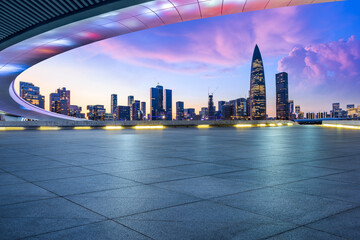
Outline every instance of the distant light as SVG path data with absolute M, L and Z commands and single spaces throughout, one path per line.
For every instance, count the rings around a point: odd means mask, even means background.
M 250 124 L 238 124 L 234 126 L 237 128 L 245 128 L 252 127 L 252 125 Z
M 295 124 L 291 123 L 287 123 L 288 126 L 293 126 Z
M 278 126 L 282 126 L 284 124 L 280 123 L 277 123 Z
M 277 125 L 273 123 L 271 124 L 269 124 L 269 126 L 274 127 Z
M 322 124 L 322 126 L 327 127 L 340 128 L 353 129 L 360 130 L 360 126 L 345 125 L 339 124 Z
M 197 128 L 210 128 L 210 125 L 198 125 Z
M 50 44 L 48 45 L 63 46 L 71 46 L 75 44 L 70 40 L 68 39 L 58 39 L 54 41 L 53 41 L 47 44 Z
M 106 126 L 102 128 L 105 130 L 120 130 L 124 128 L 121 126 Z
M 146 129 L 162 129 L 165 127 L 161 125 L 157 126 L 142 126 L 138 125 L 140 126 L 134 126 L 134 129 L 139 129 L 137 130 Z
M 12 131 L 25 130 L 25 128 L 23 127 L 0 127 L 0 131 Z
M 259 124 L 256 126 L 262 127 L 266 127 L 266 124 Z
M 72 129 L 77 130 L 89 130 L 93 128 L 89 126 L 77 126 L 79 127 L 75 127 Z
M 54 127 L 46 126 L 42 126 L 37 129 L 40 130 L 48 131 L 51 130 L 49 131 L 54 130 L 61 130 L 61 128 L 59 127 Z

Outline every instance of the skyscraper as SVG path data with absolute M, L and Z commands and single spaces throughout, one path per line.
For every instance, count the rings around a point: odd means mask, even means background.
M 296 105 L 295 108 L 295 112 L 296 114 L 300 113 L 301 110 L 300 105 Z
M 244 98 L 239 98 L 235 100 L 234 114 L 236 117 L 236 119 L 246 119 L 247 114 L 246 103 L 246 99 Z
M 290 114 L 293 114 L 294 112 L 294 101 L 293 100 L 289 100 L 289 108 Z
M 39 87 L 34 86 L 34 84 L 26 82 L 20 82 L 20 97 L 24 99 L 26 101 L 40 108 L 44 109 L 44 101 L 45 103 L 44 96 L 42 95 L 40 95 L 40 91 Z
M 141 102 L 141 108 L 142 120 L 145 120 L 146 116 L 146 102 Z
M 87 108 L 88 111 L 87 116 L 89 120 L 99 121 L 103 121 L 105 120 L 105 116 L 106 110 L 103 105 L 88 105 Z
M 279 120 L 289 120 L 290 118 L 289 102 L 288 95 L 288 75 L 285 71 L 280 73 L 276 74 L 276 118 Z
M 165 119 L 168 120 L 172 120 L 172 90 L 168 89 L 165 89 Z
M 128 106 L 117 106 L 117 120 L 121 121 L 125 121 L 130 120 L 130 107 Z
M 128 96 L 128 106 L 131 107 L 134 102 L 134 96 L 130 96 L 132 95 Z
M 218 101 L 218 111 L 222 112 L 222 106 L 225 105 L 226 102 L 224 101 Z
M 51 93 L 50 96 L 49 107 L 50 111 L 65 115 L 69 115 L 70 113 L 70 90 L 66 90 L 66 88 L 60 88 L 56 90 L 56 93 Z
M 176 104 L 176 120 L 183 120 L 184 118 L 184 102 L 180 101 L 177 101 Z
M 82 107 L 75 105 L 70 105 L 70 111 L 69 116 L 75 117 L 78 118 L 85 118 L 85 114 L 80 112 L 82 111 Z
M 131 120 L 141 120 L 140 102 L 139 100 L 135 100 L 132 105 L 131 108 Z
M 111 114 L 113 115 L 113 119 L 116 120 L 117 118 L 117 94 L 112 94 L 111 97 Z
M 251 67 L 250 88 L 250 109 L 251 107 L 250 115 L 252 120 L 266 120 L 266 96 L 265 79 L 263 63 L 260 51 L 257 45 L 256 45 L 254 50 Z
M 209 94 L 208 97 L 208 119 L 210 120 L 215 118 L 215 108 L 213 100 L 213 94 Z
M 164 116 L 165 117 L 164 113 L 163 104 L 163 87 L 159 85 L 158 84 L 155 88 L 151 88 L 150 91 L 150 116 L 151 120 L 162 120 Z

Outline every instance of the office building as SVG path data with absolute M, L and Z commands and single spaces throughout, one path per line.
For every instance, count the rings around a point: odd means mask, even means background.
M 70 113 L 70 90 L 66 90 L 66 88 L 60 88 L 56 90 L 56 93 L 51 93 L 50 96 L 49 107 L 50 111 L 65 115 L 69 115 Z
M 172 90 L 168 89 L 165 89 L 165 98 L 164 100 L 165 104 L 164 102 L 165 110 L 165 120 L 172 120 Z
M 188 109 L 184 109 L 184 118 L 188 120 L 192 120 L 194 119 L 196 115 L 195 113 L 195 109 L 193 108 L 186 108 Z
M 296 105 L 295 108 L 295 113 L 298 114 L 299 114 L 301 110 L 300 105 Z
M 215 119 L 215 108 L 213 100 L 213 94 L 209 94 L 208 97 L 208 119 L 211 120 Z
M 218 111 L 222 112 L 222 106 L 226 104 L 226 101 L 218 101 Z
M 227 120 L 231 120 L 233 118 L 234 114 L 234 108 L 232 104 L 228 103 L 224 105 L 223 104 L 222 113 L 221 119 Z
M 116 120 L 117 118 L 117 94 L 112 94 L 111 97 L 111 114 L 113 115 L 113 119 Z
M 88 111 L 87 116 L 89 120 L 98 121 L 103 121 L 105 120 L 105 116 L 106 110 L 104 107 L 104 105 L 88 105 L 87 108 Z
M 289 120 L 290 118 L 290 114 L 288 94 L 288 75 L 285 71 L 280 73 L 276 74 L 276 119 L 281 120 Z
M 132 105 L 131 108 L 131 120 L 141 120 L 142 118 L 142 116 L 140 106 L 140 102 L 139 100 L 135 100 Z
M 166 117 L 164 116 L 163 101 L 163 87 L 159 85 L 158 84 L 155 88 L 151 88 L 150 91 L 150 116 L 151 120 L 162 120 Z
M 44 109 L 45 100 L 43 95 L 40 95 L 40 88 L 31 83 L 25 82 L 20 82 L 20 97 L 31 104 L 43 109 Z
M 315 119 L 315 113 L 311 112 L 307 113 L 306 114 L 306 119 Z
M 117 106 L 117 120 L 122 121 L 129 121 L 130 119 L 130 108 L 131 110 L 130 106 Z
M 146 102 L 141 102 L 141 108 L 142 120 L 145 120 L 146 118 L 146 113 L 147 115 L 146 110 Z
M 134 102 L 134 96 L 130 96 L 132 95 L 128 96 L 128 106 L 131 107 Z
M 69 116 L 70 116 L 78 118 L 85 118 L 85 114 L 80 112 L 82 111 L 82 107 L 75 105 L 70 105 L 70 109 L 69 113 L 70 111 Z
M 199 112 L 199 114 L 202 120 L 203 119 L 204 121 L 204 119 L 208 119 L 208 112 L 209 114 L 208 108 L 204 107 L 203 106 Z
M 260 51 L 257 44 L 254 50 L 251 67 L 250 88 L 250 105 L 251 110 L 250 112 L 250 116 L 252 120 L 266 120 L 266 94 L 265 79 L 263 63 Z
M 294 101 L 293 100 L 289 100 L 289 108 L 290 114 L 294 114 Z
M 184 118 L 184 102 L 180 101 L 177 101 L 176 104 L 176 120 L 183 120 Z

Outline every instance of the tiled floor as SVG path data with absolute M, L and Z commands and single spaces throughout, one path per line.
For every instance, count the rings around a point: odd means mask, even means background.
M 226 239 L 360 239 L 360 131 L 330 129 L 313 126 L 294 126 L 292 127 L 239 129 L 229 128 L 198 129 L 186 128 L 155 130 L 120 130 L 116 131 L 94 130 L 30 131 L 0 132 L 0 239 Z

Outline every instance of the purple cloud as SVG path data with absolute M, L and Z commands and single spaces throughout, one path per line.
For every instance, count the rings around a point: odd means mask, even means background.
M 278 64 L 278 70 L 288 72 L 292 79 L 297 79 L 296 83 L 299 88 L 317 87 L 330 86 L 335 89 L 347 84 L 353 84 L 360 85 L 360 41 L 351 36 L 350 38 L 346 40 L 342 39 L 335 41 L 303 47 L 297 47 L 292 50 L 289 55 L 281 59 Z

